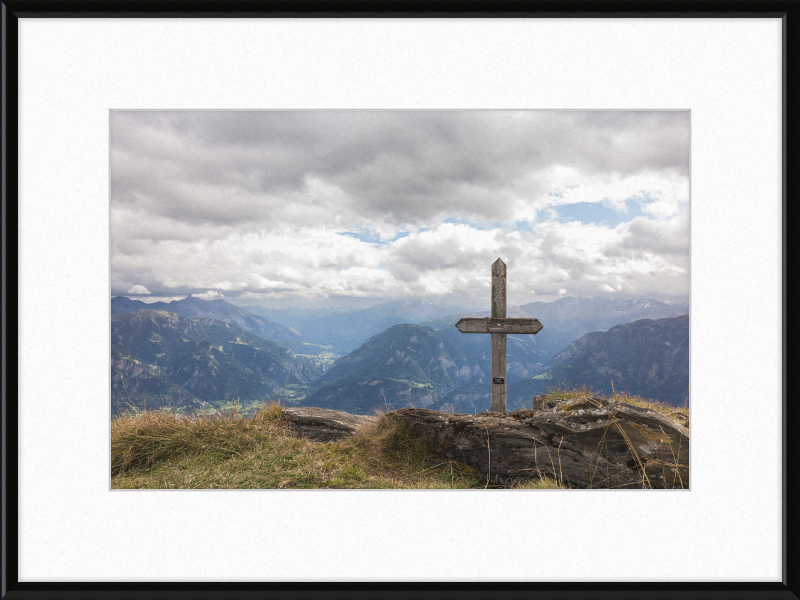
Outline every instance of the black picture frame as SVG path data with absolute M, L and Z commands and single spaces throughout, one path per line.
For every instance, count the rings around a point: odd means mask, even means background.
M 428 3 L 397 2 L 374 3 L 350 0 L 335 2 L 290 0 L 221 2 L 216 0 L 178 1 L 3 0 L 2 7 L 2 162 L 2 591 L 3 599 L 121 598 L 180 599 L 224 598 L 399 598 L 404 597 L 565 599 L 572 598 L 791 599 L 800 599 L 800 485 L 800 437 L 791 433 L 800 431 L 800 405 L 791 401 L 788 379 L 789 306 L 788 295 L 790 210 L 800 197 L 800 0 L 702 0 L 696 1 L 592 0 L 469 2 L 451 3 L 434 0 Z M 18 580 L 17 432 L 18 412 L 18 276 L 16 238 L 18 221 L 17 154 L 18 140 L 18 19 L 57 17 L 105 18 L 153 17 L 272 17 L 445 17 L 452 18 L 495 17 L 716 18 L 782 18 L 783 25 L 783 155 L 782 307 L 783 563 L 782 583 L 728 582 L 666 582 L 476 583 L 79 583 L 66 582 L 22 583 Z

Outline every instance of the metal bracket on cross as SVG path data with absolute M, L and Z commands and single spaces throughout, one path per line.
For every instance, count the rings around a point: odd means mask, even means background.
M 506 318 L 506 265 L 499 257 L 493 264 L 491 268 L 492 283 L 491 288 L 491 318 L 462 318 L 454 325 L 463 333 L 486 333 L 491 334 L 491 404 L 490 411 L 506 413 L 506 334 L 536 334 L 544 327 L 536 318 Z

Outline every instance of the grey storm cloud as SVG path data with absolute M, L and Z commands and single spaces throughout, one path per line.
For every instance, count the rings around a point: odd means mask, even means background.
M 132 204 L 148 212 L 179 220 L 237 225 L 258 224 L 269 227 L 277 213 L 286 220 L 285 206 L 302 198 L 303 204 L 395 224 L 420 224 L 441 213 L 458 213 L 487 220 L 505 220 L 503 200 L 513 196 L 547 193 L 546 181 L 537 182 L 535 174 L 554 165 L 570 167 L 588 175 L 599 172 L 626 175 L 651 170 L 688 174 L 688 112 L 624 112 L 394 111 L 132 112 L 118 111 L 111 113 L 112 197 L 115 203 Z
M 393 253 L 390 265 L 404 264 L 412 267 L 417 271 L 437 270 L 455 268 L 470 269 L 487 260 L 491 253 L 470 248 L 466 248 L 459 244 L 456 239 L 451 238 L 443 240 L 417 239 L 404 244 L 398 242 L 397 249 Z

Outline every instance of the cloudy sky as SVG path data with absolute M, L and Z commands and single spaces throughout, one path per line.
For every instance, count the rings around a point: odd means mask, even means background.
M 690 120 L 688 112 L 557 111 L 111 111 L 111 293 L 149 301 L 195 296 L 268 306 L 363 306 L 389 300 L 419 298 L 489 305 L 489 265 L 499 256 L 508 264 L 508 305 L 567 296 L 648 297 L 663 300 L 688 300 L 689 287 Z

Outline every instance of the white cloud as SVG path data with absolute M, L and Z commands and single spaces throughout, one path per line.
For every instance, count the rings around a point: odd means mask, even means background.
M 217 290 L 235 290 L 239 291 L 247 288 L 248 286 L 247 282 L 241 282 L 232 283 L 227 280 L 212 285 L 213 288 Z
M 292 297 L 301 302 L 330 295 L 383 299 L 458 293 L 482 301 L 488 293 L 490 264 L 499 256 L 509 265 L 509 303 L 520 303 L 563 295 L 595 295 L 602 284 L 611 286 L 620 294 L 663 297 L 688 294 L 688 216 L 685 211 L 680 216 L 660 221 L 639 217 L 613 228 L 594 224 L 547 222 L 536 225 L 531 232 L 498 227 L 483 230 L 474 225 L 445 223 L 385 244 L 374 244 L 326 230 L 289 230 L 276 235 L 226 235 L 216 240 L 201 240 L 191 244 L 174 241 L 161 242 L 160 261 L 150 253 L 125 257 L 117 263 L 139 273 L 147 271 L 150 279 L 162 282 L 161 295 L 166 289 L 187 293 L 206 288 L 204 298 L 218 298 L 225 294 L 264 294 L 266 298 Z
M 631 199 L 641 201 L 644 210 L 660 218 L 667 218 L 677 213 L 679 205 L 689 201 L 689 180 L 685 175 L 671 171 L 646 171 L 629 174 L 613 172 L 588 175 L 573 167 L 564 167 L 559 165 L 552 168 L 546 178 L 551 184 L 551 189 L 536 199 L 539 204 L 557 206 L 568 204 L 601 202 L 623 213 L 627 212 L 625 201 Z
M 132 287 L 128 290 L 127 294 L 140 295 L 151 295 L 151 292 L 145 286 L 137 284 Z
M 179 296 L 152 296 L 145 298 L 137 298 L 141 301 L 147 303 L 166 302 L 168 303 L 174 301 L 182 300 L 186 298 L 186 295 Z
M 223 294 L 215 290 L 207 290 L 206 292 L 194 294 L 190 294 L 194 297 L 199 298 L 203 300 L 212 300 L 224 298 Z
M 688 112 L 478 111 L 131 112 L 114 111 L 111 124 L 111 293 L 140 288 L 159 297 L 192 294 L 206 298 L 280 298 L 303 302 L 336 297 L 385 299 L 459 294 L 483 302 L 487 293 L 489 265 L 500 255 L 509 265 L 509 303 L 571 295 L 594 295 L 604 285 L 623 295 L 670 297 L 688 294 L 689 244 L 688 230 L 689 150 Z M 643 214 L 613 227 L 556 220 L 559 205 L 601 202 L 624 213 L 630 198 L 639 200 Z

